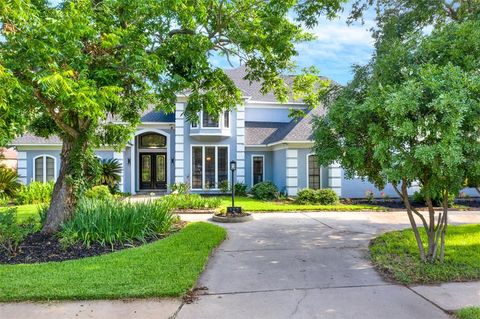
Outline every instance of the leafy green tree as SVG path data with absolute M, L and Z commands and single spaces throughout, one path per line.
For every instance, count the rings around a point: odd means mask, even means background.
M 391 183 L 404 203 L 418 246 L 421 259 L 430 262 L 444 258 L 445 235 L 448 222 L 448 194 L 457 194 L 466 179 L 477 180 L 480 175 L 480 36 L 480 20 L 467 19 L 463 23 L 451 22 L 435 27 L 430 36 L 416 30 L 398 37 L 384 37 L 377 44 L 376 53 L 368 65 L 356 68 L 354 80 L 338 92 L 335 101 L 329 105 L 327 114 L 315 122 L 315 149 L 321 165 L 327 165 L 337 160 L 344 168 L 347 176 L 359 175 L 364 176 L 379 188 Z M 425 215 L 411 206 L 407 190 L 415 182 L 420 183 L 429 210 Z M 443 209 L 440 213 L 434 210 L 432 198 L 441 194 Z M 427 235 L 427 242 L 425 246 L 418 230 L 415 217 L 419 220 Z
M 186 119 L 195 120 L 199 109 L 214 115 L 241 103 L 241 93 L 221 69 L 212 66 L 209 59 L 213 53 L 242 61 L 246 66 L 246 79 L 262 82 L 262 92 L 273 91 L 281 101 L 286 101 L 289 92 L 280 75 L 294 67 L 290 59 L 296 54 L 295 43 L 313 38 L 302 29 L 313 27 L 319 15 L 334 16 L 343 0 L 260 1 L 256 0 L 146 0 L 142 1 L 120 0 L 63 0 L 53 7 L 48 0 L 8 0 L 0 2 L 0 106 L 0 143 L 4 143 L 27 129 L 39 136 L 58 135 L 63 141 L 60 171 L 43 231 L 54 232 L 72 213 L 78 196 L 87 188 L 94 155 L 92 149 L 103 144 L 113 145 L 119 148 L 126 143 L 139 121 L 139 114 L 150 104 L 165 112 L 174 112 L 178 94 L 188 93 L 188 102 L 185 113 Z M 309 88 L 319 87 L 311 83 L 313 78 L 306 75 L 304 80 L 295 81 Z M 309 101 L 313 101 L 311 90 L 303 90 Z M 294 89 L 296 96 L 303 88 L 299 87 Z

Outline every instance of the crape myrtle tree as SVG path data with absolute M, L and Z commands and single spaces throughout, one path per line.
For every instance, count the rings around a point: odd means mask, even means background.
M 321 164 L 326 165 L 338 161 L 343 167 L 347 176 L 352 177 L 356 174 L 364 177 L 381 189 L 390 182 L 403 201 L 414 233 L 421 260 L 429 262 L 444 261 L 445 236 L 448 222 L 448 197 L 463 188 L 466 180 L 478 181 L 480 174 L 480 21 L 474 15 L 458 21 L 451 19 L 444 23 L 436 23 L 430 35 L 422 31 L 422 24 L 405 32 L 398 29 L 398 25 L 386 23 L 377 34 L 376 52 L 368 65 L 355 68 L 354 79 L 345 87 L 337 90 L 335 98 L 327 104 L 327 114 L 315 120 L 315 150 Z M 418 182 L 425 196 L 428 211 L 424 213 L 411 206 L 407 188 Z M 442 198 L 442 210 L 436 212 L 431 199 Z M 418 220 L 426 235 L 422 236 L 417 225 Z M 403 20 L 400 13 L 394 21 Z
M 279 100 L 286 101 L 290 89 L 284 84 L 281 75 L 292 68 L 291 58 L 296 54 L 295 43 L 313 38 L 303 30 L 314 27 L 319 16 L 333 17 L 340 7 L 343 0 L 299 0 L 295 1 L 261 0 L 141 0 L 77 0 L 65 1 L 29 0 L 0 0 L 0 144 L 5 144 L 15 136 L 27 131 L 43 137 L 57 135 L 62 139 L 61 165 L 43 232 L 54 232 L 73 212 L 77 198 L 89 184 L 89 176 L 95 176 L 93 148 L 102 145 L 110 145 L 120 148 L 127 142 L 139 121 L 139 115 L 149 105 L 166 112 L 174 112 L 177 94 L 188 93 L 189 98 L 184 116 L 189 120 L 195 120 L 199 109 L 215 115 L 242 102 L 240 92 L 222 70 L 208 62 L 213 53 L 246 64 L 246 80 L 262 82 L 262 92 L 274 92 Z M 315 102 L 316 89 L 323 86 L 312 82 L 319 78 L 306 74 L 295 82 L 293 93 Z

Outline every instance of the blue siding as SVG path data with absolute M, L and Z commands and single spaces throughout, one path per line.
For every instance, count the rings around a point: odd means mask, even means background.
M 282 122 L 287 123 L 293 120 L 289 116 L 289 108 L 264 108 L 248 107 L 246 110 L 245 121 L 260 122 Z
M 272 167 L 274 171 L 273 176 L 273 182 L 278 188 L 282 193 L 286 192 L 286 151 L 284 148 L 283 150 L 279 150 L 275 151 L 272 152 L 272 160 L 273 164 Z

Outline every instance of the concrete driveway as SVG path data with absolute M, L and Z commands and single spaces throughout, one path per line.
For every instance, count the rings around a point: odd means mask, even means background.
M 116 301 L 78 301 L 43 303 L 0 303 L 0 319 L 60 318 L 163 319 L 171 318 L 184 319 L 256 319 L 281 318 L 390 319 L 439 319 L 450 318 L 449 311 L 472 305 L 480 305 L 480 282 L 447 284 L 439 286 L 406 287 L 385 282 L 376 272 L 368 260 L 368 243 L 371 238 L 386 231 L 409 227 L 405 212 L 389 213 L 336 212 L 332 213 L 286 213 L 256 214 L 254 221 L 241 224 L 221 225 L 228 229 L 229 237 L 213 255 L 197 286 L 202 288 L 198 300 L 191 304 L 182 304 L 181 299 L 144 299 Z M 464 212 L 451 212 L 450 223 L 480 223 L 480 213 Z M 183 220 L 208 220 L 209 215 L 182 215 Z
M 391 319 L 404 318 L 450 318 L 445 308 L 435 302 L 435 291 L 423 294 L 421 290 L 385 282 L 372 267 L 367 257 L 369 240 L 381 232 L 409 227 L 405 213 L 338 213 L 293 213 L 257 214 L 254 221 L 241 224 L 225 225 L 229 232 L 229 238 L 221 246 L 210 261 L 198 284 L 202 288 L 197 302 L 183 305 L 175 317 L 179 319 L 220 318 L 276 318 L 351 318 L 360 319 L 387 318 Z M 480 223 L 480 213 L 452 212 L 451 223 Z M 475 283 L 467 293 L 472 293 L 469 302 L 480 304 L 480 284 Z M 206 216 L 183 216 L 190 220 L 204 219 Z M 463 306 L 460 300 L 458 307 Z

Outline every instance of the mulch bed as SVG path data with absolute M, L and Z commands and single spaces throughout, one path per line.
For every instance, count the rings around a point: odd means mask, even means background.
M 46 262 L 55 262 L 78 259 L 106 254 L 121 250 L 140 246 L 166 237 L 156 237 L 148 238 L 145 242 L 141 241 L 136 241 L 124 244 L 118 243 L 112 245 L 102 245 L 96 242 L 87 247 L 81 243 L 77 243 L 66 248 L 61 245 L 59 239 L 56 235 L 46 235 L 38 232 L 28 235 L 19 248 L 19 252 L 15 256 L 11 256 L 0 250 L 0 264 L 26 264 Z M 176 232 L 185 226 L 187 223 L 180 221 L 173 227 L 172 232 Z
M 60 244 L 59 239 L 56 235 L 47 235 L 37 232 L 29 235 L 19 247 L 20 251 L 14 256 L 7 255 L 4 251 L 0 252 L 0 263 L 5 264 L 27 264 L 34 263 L 71 260 L 100 255 L 133 247 L 145 244 L 140 241 L 129 244 L 116 244 L 112 246 L 108 245 L 103 246 L 98 243 L 92 243 L 89 248 L 79 243 L 65 248 Z M 158 238 L 151 238 L 146 242 L 153 242 Z

